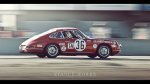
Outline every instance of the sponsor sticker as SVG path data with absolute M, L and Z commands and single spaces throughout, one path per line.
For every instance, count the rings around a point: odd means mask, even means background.
M 92 42 L 97 43 L 102 43 L 104 41 L 100 40 L 95 40 Z
M 97 48 L 97 44 L 93 44 L 93 48 Z
M 66 51 L 66 47 L 64 46 L 62 46 L 61 49 L 62 51 Z
M 42 44 L 37 44 L 37 47 L 43 47 Z
M 65 43 L 59 43 L 59 45 L 65 45 Z
M 68 43 L 68 49 L 73 49 L 74 48 L 74 44 L 72 43 Z
M 110 41 L 104 41 L 104 43 L 110 43 Z

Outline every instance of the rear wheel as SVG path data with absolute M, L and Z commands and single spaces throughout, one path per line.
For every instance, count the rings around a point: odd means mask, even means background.
M 98 47 L 97 53 L 100 58 L 107 58 L 110 54 L 111 50 L 109 46 L 105 45 L 100 45 L 102 46 Z
M 59 52 L 59 47 L 55 44 L 49 44 L 46 49 L 46 53 L 48 58 L 56 58 L 59 54 L 60 50 Z

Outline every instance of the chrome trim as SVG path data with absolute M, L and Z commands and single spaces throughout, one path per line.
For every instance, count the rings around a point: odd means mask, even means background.
M 112 50 L 115 51 L 122 51 L 120 50 Z
M 62 32 L 61 30 L 61 33 L 63 37 L 64 38 L 65 38 Z
M 122 44 L 119 44 L 120 47 L 122 47 Z

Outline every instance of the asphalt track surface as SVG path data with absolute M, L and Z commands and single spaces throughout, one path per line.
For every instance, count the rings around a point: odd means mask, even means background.
M 19 56 L 11 55 L 12 56 L 4 55 L 0 55 L 0 80 L 150 80 L 150 56 L 112 56 L 106 59 L 98 59 L 100 58 L 91 59 L 86 56 L 60 56 L 56 58 L 51 59 L 49 58 L 38 58 L 37 56 L 33 55 L 23 55 Z

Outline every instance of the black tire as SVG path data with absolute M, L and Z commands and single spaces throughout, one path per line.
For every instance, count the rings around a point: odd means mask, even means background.
M 88 57 L 93 59 L 98 56 L 96 55 L 88 55 Z
M 45 58 L 47 56 L 44 54 L 38 54 L 36 55 L 40 58 Z
M 106 45 L 102 45 L 98 47 L 97 51 L 97 55 L 101 58 L 106 58 L 110 56 L 111 50 L 109 46 Z
M 49 44 L 46 48 L 46 54 L 48 58 L 55 58 L 59 55 L 60 51 L 58 46 L 55 44 Z

